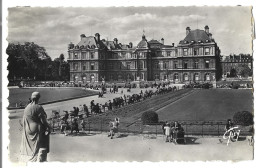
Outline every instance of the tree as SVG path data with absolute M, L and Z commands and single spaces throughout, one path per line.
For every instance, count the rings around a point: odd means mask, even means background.
M 245 111 L 240 111 L 242 112 L 238 112 L 234 114 L 233 119 L 233 120 L 235 124 L 239 124 L 245 126 L 253 125 L 253 114 L 251 112 Z
M 237 72 L 235 68 L 233 68 L 230 70 L 230 74 L 229 77 L 237 77 Z
M 39 73 L 41 73 L 41 71 L 44 71 L 43 67 L 41 66 L 43 59 L 50 59 L 44 47 L 42 47 L 32 42 L 26 42 L 23 44 L 19 44 L 9 43 L 6 52 L 9 56 L 7 61 L 9 62 L 8 66 L 9 74 L 8 76 L 9 80 L 15 78 L 13 77 L 20 78 L 24 78 L 31 77 L 29 78 L 40 77 Z
M 244 77 L 252 76 L 252 71 L 247 65 L 243 64 L 241 65 L 239 65 L 237 69 L 238 75 L 242 75 L 240 76 Z

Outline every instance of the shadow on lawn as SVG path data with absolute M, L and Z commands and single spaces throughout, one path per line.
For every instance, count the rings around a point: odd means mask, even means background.
M 186 142 L 186 145 L 196 145 L 201 144 L 195 141 L 199 138 L 191 137 L 187 137 L 185 138 Z
M 128 134 L 120 134 L 115 138 L 123 138 L 128 136 Z

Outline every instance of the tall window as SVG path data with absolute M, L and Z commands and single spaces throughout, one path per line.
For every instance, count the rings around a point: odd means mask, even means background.
M 205 68 L 208 69 L 209 67 L 209 61 L 205 61 Z
M 197 60 L 194 64 L 194 69 L 198 69 L 198 63 Z
M 139 64 L 139 68 L 138 66 L 139 69 L 143 69 L 143 61 L 140 61 Z
M 178 81 L 178 74 L 176 72 L 174 75 L 174 80 L 177 81 Z
M 78 70 L 78 63 L 74 63 L 73 67 L 74 66 L 73 70 L 74 69 L 75 70 Z
M 197 73 L 195 73 L 194 77 L 196 82 L 197 81 L 199 80 L 199 74 Z
M 188 74 L 185 73 L 184 76 L 184 80 L 186 81 L 190 80 L 188 78 Z
M 163 65 L 163 69 L 168 69 L 168 62 L 164 62 Z
M 121 81 L 122 79 L 122 75 L 118 75 L 118 81 Z
M 155 74 L 155 80 L 159 80 L 159 74 Z
M 205 50 L 205 55 L 209 55 L 210 53 L 210 51 L 209 47 L 206 47 Z
M 95 53 L 93 52 L 90 53 L 90 58 L 93 59 L 94 59 L 94 57 Z
M 158 69 L 159 69 L 159 62 L 157 60 L 155 63 L 155 68 Z
M 205 76 L 205 80 L 208 81 L 210 81 L 210 74 L 208 72 Z
M 82 59 L 86 59 L 86 52 L 82 52 Z
M 171 52 L 166 52 L 167 57 L 171 56 Z
M 127 62 L 127 69 L 130 70 L 131 62 Z
M 198 55 L 198 49 L 196 48 L 194 48 L 194 55 Z
M 82 67 L 84 71 L 85 69 L 86 71 L 86 64 L 84 62 Z
M 90 70 L 94 70 L 95 68 L 95 63 L 91 63 L 90 68 Z
M 186 56 L 188 55 L 188 50 L 189 49 L 185 48 L 183 50 L 183 55 Z
M 118 69 L 121 69 L 122 67 L 122 63 L 120 62 L 118 62 Z
M 174 69 L 178 69 L 178 62 L 176 60 L 174 63 Z
M 188 67 L 188 62 L 186 60 L 184 63 L 184 69 L 187 69 Z

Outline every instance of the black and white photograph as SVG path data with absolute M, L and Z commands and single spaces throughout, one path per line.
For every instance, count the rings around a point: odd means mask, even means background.
M 5 111 L 8 117 L 8 158 L 12 165 L 24 165 L 37 162 L 122 162 L 145 162 L 181 162 L 209 161 L 234 162 L 254 161 L 255 157 L 255 122 L 254 93 L 255 87 L 253 70 L 256 65 L 254 61 L 253 44 L 255 37 L 255 25 L 252 6 L 235 5 L 230 6 L 126 6 L 90 7 L 87 5 L 82 7 L 14 6 L 7 8 L 7 25 L 3 25 L 8 32 L 6 39 L 7 44 L 3 51 L 2 61 L 6 61 L 7 76 L 3 76 L 3 80 L 7 80 L 5 89 L 8 95 L 1 98 L 8 102 Z

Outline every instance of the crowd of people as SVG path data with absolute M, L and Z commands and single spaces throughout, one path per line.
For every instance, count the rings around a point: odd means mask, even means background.
M 165 138 L 165 142 L 170 142 L 181 143 L 185 143 L 184 134 L 184 130 L 180 123 L 179 123 L 176 121 L 169 123 L 167 121 L 162 124 L 162 128 L 163 134 L 164 134 L 166 139 Z

